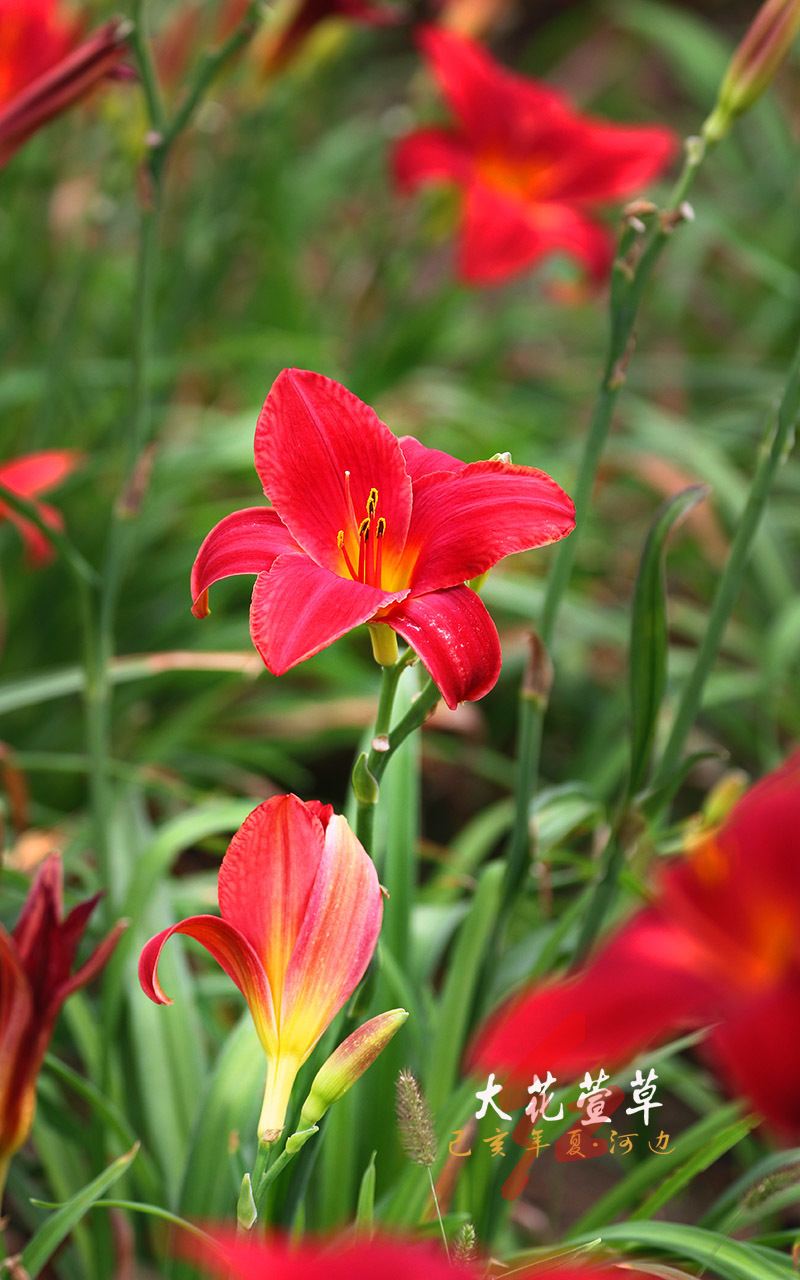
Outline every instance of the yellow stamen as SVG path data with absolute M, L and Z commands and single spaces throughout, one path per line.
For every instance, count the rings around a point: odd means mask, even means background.
M 377 489 L 373 487 L 370 491 L 367 503 L 367 512 L 370 519 L 374 518 L 376 512 L 378 500 L 378 493 Z

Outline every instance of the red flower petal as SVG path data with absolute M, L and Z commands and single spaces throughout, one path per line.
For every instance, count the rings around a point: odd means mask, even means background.
M 441 450 L 428 448 L 411 436 L 399 437 L 399 443 L 403 453 L 407 470 L 413 485 L 424 476 L 441 472 L 461 473 L 467 464 Z
M 61 483 L 64 478 L 77 468 L 82 460 L 82 455 L 74 450 L 54 450 L 34 453 L 13 459 L 0 465 L 0 482 L 13 492 L 24 497 L 32 497 L 55 487 Z
M 254 590 L 250 614 L 250 630 L 253 641 L 268 669 L 278 676 L 293 666 L 323 649 L 350 630 L 372 618 L 379 609 L 407 595 L 407 591 L 387 592 L 341 577 L 318 565 L 303 553 L 280 555 L 268 574 L 259 574 Z
M 707 1053 L 732 1091 L 747 1098 L 754 1109 L 761 1113 L 781 1138 L 796 1142 L 800 1136 L 800 1092 L 797 1086 L 796 1064 L 800 1059 L 800 980 L 796 972 L 784 982 L 754 997 L 739 1013 L 728 1017 L 712 1031 L 706 1046 Z
M 672 131 L 660 126 L 626 126 L 575 116 L 576 132 L 573 145 L 562 153 L 553 191 L 554 197 L 560 201 L 597 201 L 612 200 L 631 194 L 647 185 L 664 171 L 678 151 L 678 137 Z
M 445 98 L 458 118 L 470 141 L 482 149 L 525 143 L 533 130 L 541 132 L 543 121 L 553 112 L 563 112 L 563 101 L 560 94 L 541 83 L 514 75 L 493 60 L 479 44 L 441 28 L 429 26 L 421 29 L 417 41 L 431 65 Z
M 575 977 L 529 989 L 496 1014 L 479 1034 L 470 1056 L 470 1068 L 495 1073 L 521 1084 L 531 1083 L 534 1074 L 552 1071 L 556 1076 L 575 1077 L 587 1069 L 616 1067 L 675 1032 L 710 1023 L 719 1016 L 719 989 L 702 974 L 702 948 L 652 911 L 642 911 Z
M 474 158 L 465 142 L 451 131 L 437 128 L 428 128 L 415 131 L 397 142 L 393 150 L 392 165 L 396 184 L 402 193 L 411 193 L 422 184 L 433 181 L 451 180 L 463 185 L 469 181 L 474 167 Z
M 279 1022 L 285 973 L 305 917 L 324 849 L 324 834 L 322 823 L 303 802 L 293 795 L 274 797 L 254 810 L 233 837 L 220 868 L 218 883 L 219 904 L 223 917 L 249 941 L 265 970 L 273 996 L 276 1018 Z
M 295 1046 L 302 1061 L 363 976 L 375 949 L 382 921 L 382 897 L 374 865 L 342 816 L 334 815 L 327 825 L 323 854 L 302 924 L 286 973 L 279 1027 L 281 1050 L 291 1055 Z
M 259 573 L 269 570 L 278 555 L 299 549 L 275 510 L 264 507 L 255 507 L 235 511 L 218 523 L 206 537 L 199 550 L 193 566 L 191 576 L 192 612 L 200 618 L 208 614 L 208 591 L 211 585 L 224 578 L 238 574 Z
M 418 654 L 451 709 L 462 701 L 480 699 L 494 687 L 500 672 L 502 659 L 498 635 L 492 620 L 477 594 L 462 585 L 408 599 L 394 608 L 385 621 L 397 631 Z
M 574 504 L 552 477 L 537 469 L 496 461 L 483 461 L 468 465 L 457 475 L 431 475 L 415 484 L 412 520 L 407 543 L 406 558 L 417 557 L 412 572 L 412 591 L 415 596 L 444 587 L 455 586 L 488 570 L 506 555 L 547 544 L 566 536 L 574 527 Z
M 175 933 L 186 934 L 202 944 L 220 965 L 244 995 L 253 1018 L 259 1038 L 267 1054 L 276 1056 L 278 1046 L 272 997 L 266 975 L 257 955 L 247 938 L 232 925 L 216 916 L 200 915 L 181 921 L 150 939 L 141 952 L 138 969 L 139 981 L 146 995 L 157 1004 L 173 1003 L 164 993 L 158 980 L 157 967 L 161 952 L 167 940 Z
M 459 268 L 462 278 L 470 284 L 488 284 L 502 283 L 518 272 L 532 268 L 544 257 L 555 252 L 566 252 L 582 261 L 593 279 L 600 280 L 606 275 L 612 259 L 613 245 L 607 231 L 567 204 L 545 202 L 533 203 L 494 189 L 482 182 L 475 182 L 469 187 L 461 239 Z
M 411 511 L 411 484 L 397 440 L 370 407 L 333 380 L 313 372 L 287 368 L 276 379 L 259 416 L 255 440 L 255 464 L 265 492 L 298 543 L 319 564 L 337 573 L 344 572 L 342 553 L 337 546 L 338 531 L 344 531 L 351 556 L 358 555 L 357 526 L 364 517 L 371 489 L 378 491 L 377 516 L 385 518 L 384 558 L 395 559 L 403 549 Z M 345 473 L 349 472 L 352 512 L 347 500 Z

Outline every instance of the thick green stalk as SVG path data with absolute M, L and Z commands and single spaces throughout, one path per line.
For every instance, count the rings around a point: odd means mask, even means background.
M 414 729 L 420 726 L 431 708 L 440 696 L 439 690 L 430 679 L 409 710 L 392 732 L 391 727 L 392 712 L 399 682 L 404 670 L 414 659 L 413 649 L 406 649 L 392 666 L 382 666 L 382 681 L 375 727 L 369 751 L 359 756 L 353 771 L 352 785 L 356 799 L 356 813 L 355 834 L 368 853 L 373 853 L 375 811 L 378 799 L 378 784 L 389 760 L 399 746 Z
M 760 452 L 744 511 L 738 523 L 727 562 L 719 580 L 708 623 L 690 676 L 684 688 L 669 737 L 653 781 L 654 788 L 666 782 L 678 763 L 689 733 L 701 707 L 704 686 L 717 655 L 725 628 L 737 597 L 753 542 L 765 510 L 777 470 L 793 443 L 793 433 L 800 411 L 800 346 L 798 346 L 776 417 L 771 418 Z
M 585 524 L 598 469 L 631 350 L 635 323 L 644 288 L 672 233 L 685 214 L 682 207 L 706 150 L 701 138 L 686 139 L 684 164 L 664 214 L 658 218 L 637 261 L 628 260 L 637 245 L 636 232 L 629 224 L 622 234 L 613 270 L 610 300 L 610 326 L 602 377 L 572 494 L 576 515 L 576 530 L 557 545 L 539 624 L 539 637 L 547 649 L 552 642 L 560 608 L 569 583 L 579 541 Z M 528 827 L 530 807 L 537 783 L 545 699 L 528 697 L 523 688 L 519 708 L 518 751 L 515 821 L 508 856 L 509 870 L 501 909 L 504 914 L 520 887 L 528 861 L 529 838 Z

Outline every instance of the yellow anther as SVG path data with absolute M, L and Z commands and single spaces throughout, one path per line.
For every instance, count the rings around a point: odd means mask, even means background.
M 386 521 L 384 517 L 380 517 L 377 522 L 376 535 L 378 538 L 382 538 L 384 536 L 386 528 Z
M 367 503 L 367 512 L 369 518 L 373 518 L 376 511 L 378 500 L 378 493 L 377 489 L 373 487 L 370 491 Z
M 359 539 L 366 541 L 369 535 L 370 520 L 368 516 L 360 523 L 358 531 Z
M 344 543 L 344 531 L 340 530 L 337 534 L 337 547 L 342 550 Z

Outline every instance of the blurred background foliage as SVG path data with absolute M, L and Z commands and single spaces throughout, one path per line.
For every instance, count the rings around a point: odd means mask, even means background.
M 354 751 L 374 716 L 379 678 L 364 629 L 276 680 L 252 653 L 246 620 L 251 581 L 237 578 L 214 588 L 211 616 L 201 624 L 189 614 L 189 571 L 200 540 L 225 513 L 260 500 L 252 453 L 255 417 L 275 375 L 290 364 L 332 375 L 373 406 L 392 429 L 471 461 L 508 449 L 516 462 L 542 467 L 570 490 L 598 378 L 607 322 L 604 297 L 587 294 L 569 262 L 558 260 L 504 288 L 470 291 L 453 276 L 453 199 L 440 191 L 403 201 L 392 192 L 388 157 L 393 137 L 443 112 L 404 25 L 378 30 L 337 21 L 320 27 L 282 74 L 264 75 L 256 46 L 219 80 L 169 163 L 156 293 L 152 441 L 117 627 L 113 730 L 115 906 L 135 921 L 108 983 L 100 1032 L 83 994 L 70 1003 L 59 1034 L 147 1142 L 135 1190 L 191 1212 L 224 1212 L 247 1160 L 232 1154 L 230 1178 L 180 1187 L 188 1144 L 216 1171 L 231 1115 L 245 1124 L 263 1069 L 244 1026 L 226 1041 L 238 1008 L 218 973 L 201 965 L 197 983 L 177 947 L 163 984 L 178 997 L 174 1010 L 157 1010 L 141 997 L 131 969 L 138 941 L 191 909 L 212 909 L 219 853 L 254 801 L 287 789 L 342 806 Z M 686 674 L 743 503 L 763 428 L 796 341 L 800 278 L 798 50 L 772 89 L 709 159 L 693 193 L 695 221 L 676 234 L 642 307 L 636 347 L 555 643 L 556 678 L 543 745 L 541 807 L 539 877 L 550 895 L 586 880 L 595 834 L 627 768 L 629 609 L 641 547 L 660 501 L 697 480 L 712 492 L 670 542 L 670 690 Z M 0 176 L 0 426 L 4 458 L 43 448 L 80 448 L 85 460 L 54 497 L 72 540 L 98 566 L 121 479 L 129 430 L 131 317 L 145 122 L 138 86 L 120 82 L 48 127 L 23 148 Z M 483 593 L 502 634 L 504 665 L 500 684 L 485 701 L 438 713 L 415 744 L 393 761 L 384 841 L 391 879 L 391 839 L 419 842 L 425 888 L 415 915 L 411 991 L 388 961 L 370 1000 L 417 1006 L 409 1041 L 389 1051 L 358 1089 L 384 1092 L 403 1058 L 422 1058 L 432 1010 L 426 991 L 455 928 L 491 881 L 477 876 L 510 825 L 517 692 L 550 558 L 547 551 L 514 557 L 493 572 Z M 33 572 L 10 523 L 0 526 L 3 757 L 8 865 L 23 872 L 56 840 L 73 877 L 94 884 L 80 700 L 80 627 L 72 582 L 59 560 Z M 485 34 L 502 58 L 561 87 L 581 108 L 625 122 L 665 122 L 684 135 L 698 130 L 753 3 L 529 2 L 498 9 Z M 774 765 L 800 733 L 798 561 L 800 464 L 783 466 L 692 742 L 757 775 Z M 35 1138 L 56 1196 L 83 1185 L 101 1122 L 96 1117 L 81 1150 L 81 1121 L 63 1113 L 63 1080 L 45 1075 Z M 539 906 L 523 908 L 495 988 L 559 957 L 564 937 Z M 317 1226 L 341 1219 L 376 1137 L 366 1124 L 344 1158 L 323 1155 Z M 63 1274 L 102 1276 L 113 1244 L 98 1226 L 77 1235 Z M 693 771 L 681 804 L 690 813 L 726 765 L 715 757 Z M 178 49 L 189 66 L 209 40 L 210 0 Z M 675 1086 L 685 1106 L 708 1106 L 709 1081 L 694 1067 Z M 174 47 L 176 3 L 152 6 L 156 48 Z M 364 1097 L 357 1089 L 329 1118 L 342 1137 Z M 104 1037 L 122 1033 L 135 1048 L 125 1060 L 104 1061 Z M 450 1130 L 449 1082 L 434 1081 L 435 1109 Z M 37 1166 L 18 1162 L 11 1189 L 20 1197 Z M 12 873 L 2 915 L 12 920 L 22 889 Z M 449 1009 L 463 1039 L 469 1016 L 452 992 Z M 476 1171 L 470 1195 L 482 1204 L 492 1176 Z M 205 1088 L 207 1127 L 196 1127 L 196 1100 Z M 224 1041 L 228 1076 L 210 1067 Z M 421 798 L 412 752 L 423 751 Z M 120 6 L 94 4 L 98 21 Z

